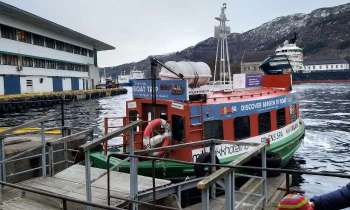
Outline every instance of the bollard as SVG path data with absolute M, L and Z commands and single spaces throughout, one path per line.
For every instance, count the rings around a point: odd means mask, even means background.
M 41 158 L 42 170 L 42 176 L 46 176 L 47 175 L 46 170 L 46 147 L 45 136 L 45 132 L 44 123 L 42 122 L 41 121 L 40 126 L 41 130 L 40 131 L 41 140 L 42 150 Z

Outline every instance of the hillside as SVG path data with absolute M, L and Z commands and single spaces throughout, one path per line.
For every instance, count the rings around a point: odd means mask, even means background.
M 285 40 L 291 38 L 294 32 L 298 33 L 298 39 L 297 44 L 304 49 L 304 54 L 305 58 L 334 58 L 334 57 L 350 59 L 350 3 L 342 5 L 328 8 L 322 8 L 315 10 L 308 14 L 297 14 L 279 17 L 269 22 L 263 24 L 256 28 L 243 33 L 231 33 L 228 38 L 228 41 L 233 69 L 239 73 L 239 64 L 244 52 L 269 50 L 273 50 Z M 162 61 L 175 60 L 181 60 L 202 61 L 208 63 L 211 67 L 214 63 L 216 46 L 216 39 L 211 37 L 195 45 L 178 52 L 165 55 L 156 56 Z M 114 77 L 121 71 L 129 72 L 133 67 L 145 71 L 148 76 L 150 67 L 148 58 L 138 62 L 125 64 L 107 68 L 107 75 L 111 75 Z

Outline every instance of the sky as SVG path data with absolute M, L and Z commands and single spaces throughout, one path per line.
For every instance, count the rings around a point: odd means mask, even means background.
M 150 55 L 165 54 L 182 50 L 212 36 L 214 27 L 217 23 L 213 18 L 219 15 L 221 4 L 227 2 L 227 18 L 231 21 L 227 24 L 231 27 L 231 32 L 245 32 L 277 17 L 298 13 L 308 13 L 315 9 L 349 3 L 349 0 L 231 0 L 224 1 L 220 0 L 55 0 L 1 0 L 7 3 L 87 35 L 117 47 L 115 50 L 98 52 L 98 63 L 99 67 L 114 66 L 143 59 Z

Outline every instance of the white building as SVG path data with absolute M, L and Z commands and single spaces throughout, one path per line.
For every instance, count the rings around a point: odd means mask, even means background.
M 334 71 L 349 70 L 349 62 L 343 59 L 323 59 L 321 60 L 305 60 L 304 64 L 305 68 L 305 71 Z
M 97 65 L 97 51 L 110 50 L 115 49 L 114 47 L 75 31 L 2 2 L 0 2 L 0 95 L 7 94 L 13 94 L 35 92 L 43 92 L 73 90 L 79 90 L 93 88 L 100 81 Z

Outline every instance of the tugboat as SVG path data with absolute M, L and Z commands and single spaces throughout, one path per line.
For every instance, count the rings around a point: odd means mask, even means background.
M 210 139 L 218 139 L 231 141 L 262 142 L 268 142 L 268 153 L 280 159 L 279 166 L 285 166 L 298 148 L 304 136 L 305 130 L 304 124 L 300 117 L 298 103 L 296 99 L 296 92 L 292 90 L 291 67 L 286 57 L 272 58 L 266 60 L 261 67 L 264 71 L 260 87 L 234 89 L 234 81 L 230 71 L 227 41 L 228 28 L 225 24 L 227 20 L 225 14 L 226 4 L 221 8 L 221 15 L 217 19 L 220 23 L 215 32 L 218 42 L 218 48 L 213 79 L 209 66 L 202 62 L 175 62 L 171 61 L 164 64 L 152 57 L 152 68 L 156 68 L 158 63 L 162 66 L 158 80 L 138 80 L 133 83 L 133 100 L 127 101 L 126 110 L 125 125 L 139 119 L 149 122 L 136 130 L 134 148 L 138 150 L 199 141 Z M 178 149 L 169 152 L 160 152 L 149 155 L 191 162 L 205 162 L 210 160 L 209 148 L 201 146 Z M 158 178 L 179 179 L 198 175 L 196 168 L 190 165 L 163 161 L 156 161 L 156 174 Z M 251 147 L 226 144 L 216 145 L 217 162 L 221 164 L 228 164 L 247 152 Z M 138 164 L 138 173 L 149 177 L 152 173 L 152 162 L 147 160 L 140 160 Z M 91 158 L 97 167 L 106 167 L 106 156 L 101 152 L 91 153 Z M 119 170 L 129 172 L 129 163 L 115 158 L 111 164 L 118 164 Z M 124 137 L 123 145 L 128 145 L 128 138 Z M 218 78 L 215 74 L 218 70 Z

